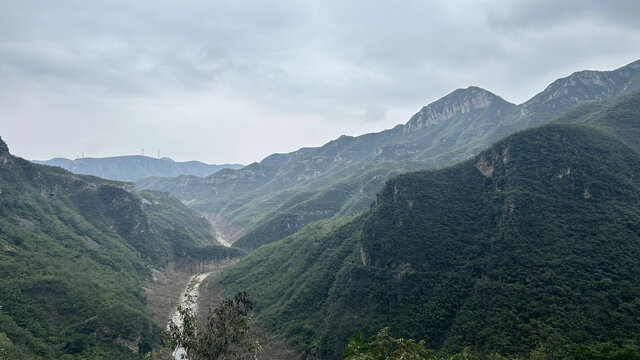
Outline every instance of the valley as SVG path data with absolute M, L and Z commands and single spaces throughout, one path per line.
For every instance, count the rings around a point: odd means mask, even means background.
M 253 304 L 252 323 L 247 337 L 261 346 L 260 359 L 342 359 L 349 341 L 385 332 L 395 338 L 421 340 L 437 359 L 469 354 L 474 358 L 614 359 L 603 353 L 637 355 L 640 344 L 640 117 L 640 60 L 611 71 L 580 71 L 555 81 L 519 106 L 477 86 L 457 90 L 425 106 L 405 123 L 377 133 L 340 137 L 323 145 L 270 156 L 244 167 L 233 166 L 206 173 L 127 178 L 125 183 L 108 177 L 149 173 L 150 159 L 110 159 L 107 166 L 92 165 L 96 176 L 77 174 L 56 166 L 34 164 L 11 154 L 5 142 L 0 140 L 0 353 L 13 359 L 138 359 L 160 346 L 160 334 L 188 295 L 198 299 L 194 309 L 200 319 L 228 297 L 246 290 Z M 206 172 L 213 170 L 201 163 L 193 166 Z M 175 163 L 167 171 L 181 171 Z

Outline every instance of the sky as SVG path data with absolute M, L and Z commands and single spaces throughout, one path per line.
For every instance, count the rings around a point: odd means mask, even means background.
M 640 2 L 636 0 L 570 0 L 386 1 L 364 0 L 233 0 L 185 1 L 145 0 L 74 1 L 0 0 L 0 135 L 14 154 L 29 159 L 96 157 L 141 154 L 212 163 L 252 163 L 274 153 L 290 152 L 305 146 L 319 146 L 344 134 L 353 136 L 385 129 L 405 122 L 422 107 L 458 88 L 477 85 L 519 105 L 557 79 L 579 70 L 613 70 L 640 58 Z

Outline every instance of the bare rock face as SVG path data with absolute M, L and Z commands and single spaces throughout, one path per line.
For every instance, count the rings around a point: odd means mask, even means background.
M 490 177 L 493 173 L 494 169 L 493 164 L 490 160 L 485 158 L 481 156 L 478 160 L 476 164 L 476 168 L 486 177 Z
M 114 343 L 123 347 L 128 348 L 131 352 L 136 353 L 140 352 L 139 351 L 139 339 L 135 340 L 135 341 L 119 338 L 115 340 L 114 339 Z
M 494 94 L 486 90 L 474 86 L 463 89 L 459 89 L 437 101 L 422 108 L 423 109 L 413 116 L 405 126 L 404 132 L 410 132 L 437 125 L 458 115 L 465 114 L 475 110 L 487 108 L 494 104 L 506 101 Z
M 561 111 L 575 105 L 586 102 L 591 102 L 606 99 L 640 88 L 640 77 L 637 70 L 640 69 L 640 61 L 636 61 L 628 65 L 613 71 L 594 71 L 588 70 L 576 72 L 567 77 L 556 80 L 541 92 L 525 103 L 521 105 L 522 118 L 526 117 L 531 113 L 533 108 L 540 107 L 546 108 L 555 111 Z

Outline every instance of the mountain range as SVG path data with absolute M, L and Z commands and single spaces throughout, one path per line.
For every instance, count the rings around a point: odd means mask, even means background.
M 227 240 L 242 248 L 254 249 L 263 244 L 281 239 L 294 233 L 310 222 L 337 216 L 351 216 L 366 210 L 385 180 L 404 172 L 442 167 L 470 158 L 497 140 L 516 131 L 545 123 L 579 104 L 603 100 L 634 91 L 640 87 L 640 60 L 612 71 L 581 71 L 555 81 L 530 100 L 520 105 L 515 105 L 490 92 L 477 87 L 456 90 L 444 97 L 424 107 L 405 124 L 381 132 L 362 135 L 357 137 L 343 136 L 318 148 L 304 148 L 288 154 L 276 154 L 238 170 L 224 170 L 204 178 L 182 176 L 170 179 L 148 178 L 135 183 L 140 188 L 167 191 L 178 197 L 190 206 L 214 219 L 214 225 Z
M 468 345 L 485 356 L 494 351 L 507 356 L 526 357 L 542 344 L 549 358 L 562 358 L 568 347 L 604 342 L 638 344 L 640 340 L 640 302 L 640 191 L 640 154 L 609 134 L 577 124 L 553 124 L 521 132 L 502 140 L 468 161 L 440 170 L 413 172 L 389 180 L 378 194 L 370 210 L 351 220 L 315 222 L 290 237 L 261 247 L 224 273 L 219 282 L 230 291 L 244 289 L 255 296 L 259 323 L 288 340 L 311 357 L 340 358 L 347 340 L 361 331 L 369 335 L 386 326 L 398 337 L 426 340 L 429 347 L 443 351 L 459 351 Z
M 61 168 L 35 164 L 10 154 L 7 144 L 0 140 L 0 357 L 10 359 L 73 359 L 78 358 L 137 359 L 158 344 L 161 327 L 153 322 L 146 304 L 144 281 L 151 276 L 151 268 L 163 268 L 169 264 L 240 256 L 242 252 L 219 245 L 214 239 L 209 222 L 168 194 L 148 191 L 137 192 L 132 184 L 102 179 L 94 176 L 74 174 Z
M 80 158 L 73 160 L 62 158 L 54 158 L 46 161 L 32 160 L 35 163 L 60 167 L 77 174 L 91 175 L 113 180 L 133 182 L 149 177 L 175 177 L 181 175 L 191 175 L 199 177 L 204 177 L 214 173 L 223 169 L 239 169 L 244 166 L 237 164 L 211 165 L 196 161 L 176 162 L 169 158 L 155 158 L 137 155 L 123 156 L 100 158 Z
M 39 165 L 11 155 L 6 144 L 0 139 L 0 353 L 13 359 L 136 358 L 158 345 L 160 326 L 152 321 L 144 285 L 155 269 L 243 257 L 203 287 L 227 292 L 248 291 L 253 300 L 257 325 L 299 349 L 304 358 L 341 359 L 346 343 L 356 335 L 371 336 L 386 327 L 395 338 L 422 340 L 439 354 L 457 353 L 468 347 L 481 357 L 575 359 L 576 349 L 592 349 L 589 359 L 607 358 L 601 350 L 640 347 L 640 114 L 640 60 L 613 71 L 581 71 L 556 81 L 524 104 L 515 105 L 477 86 L 459 89 L 422 108 L 408 122 L 384 131 L 355 137 L 343 136 L 317 148 L 304 148 L 288 154 L 275 154 L 240 169 L 224 169 L 203 177 L 188 174 L 170 178 L 152 177 L 129 183 L 73 173 L 56 166 Z M 92 165 L 104 173 L 146 172 L 148 159 L 118 159 L 105 166 Z

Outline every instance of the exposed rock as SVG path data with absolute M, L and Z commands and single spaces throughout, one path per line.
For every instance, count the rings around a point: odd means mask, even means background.
M 558 175 L 557 174 L 557 178 L 562 179 L 563 177 L 571 174 L 571 168 L 567 168 L 565 171 Z
M 404 128 L 404 132 L 410 132 L 437 125 L 458 115 L 468 113 L 474 110 L 486 108 L 498 102 L 506 102 L 501 98 L 494 94 L 486 90 L 473 86 L 466 89 L 459 89 L 437 101 L 422 108 L 422 110 L 413 116 L 407 123 Z
M 493 162 L 483 156 L 481 156 L 476 163 L 476 167 L 485 177 L 489 177 L 493 174 L 494 170 Z
M 364 251 L 363 247 L 360 247 L 360 259 L 363 265 L 368 265 L 367 257 Z
M 136 339 L 135 341 L 119 338 L 115 340 L 114 339 L 114 343 L 123 347 L 127 348 L 133 352 L 136 353 L 140 352 L 139 351 L 139 339 Z

